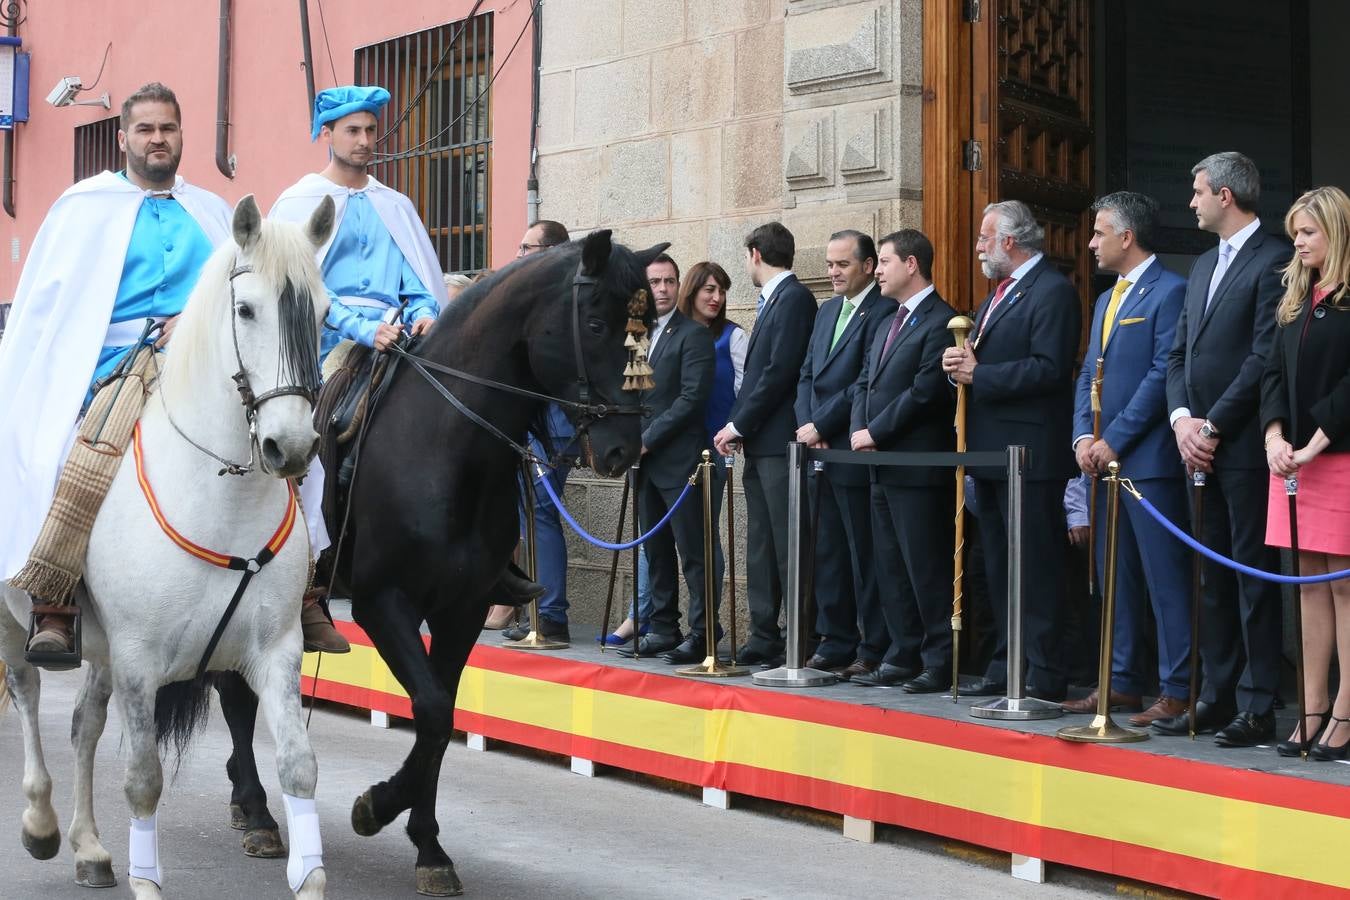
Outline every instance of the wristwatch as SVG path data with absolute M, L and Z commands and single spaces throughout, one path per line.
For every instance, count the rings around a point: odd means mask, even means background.
M 1206 439 L 1211 439 L 1218 436 L 1219 432 L 1207 418 L 1202 424 L 1199 430 L 1200 435 Z

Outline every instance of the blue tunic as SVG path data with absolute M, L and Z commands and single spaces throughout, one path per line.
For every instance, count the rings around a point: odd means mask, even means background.
M 721 334 L 715 342 L 715 372 L 713 386 L 705 410 L 705 426 L 710 437 L 708 447 L 712 447 L 711 436 L 715 436 L 728 421 L 730 412 L 736 398 L 735 379 L 735 368 L 731 352 L 731 339 L 737 327 L 729 323 L 725 323 Z
M 363 191 L 350 191 L 342 220 L 322 266 L 323 280 L 329 292 L 331 304 L 322 338 L 321 352 L 324 357 L 343 339 L 348 339 L 372 347 L 377 328 L 383 316 L 406 297 L 410 300 L 403 320 L 410 323 L 439 314 L 439 304 L 414 272 Z M 361 298 L 378 302 L 380 306 L 349 305 L 339 298 Z
M 198 223 L 172 196 L 147 196 L 143 200 L 133 227 L 109 324 L 155 317 L 171 317 L 181 313 L 205 263 L 213 251 L 211 243 Z M 128 343 L 120 346 L 104 346 L 101 351 L 92 382 L 106 377 L 132 346 Z

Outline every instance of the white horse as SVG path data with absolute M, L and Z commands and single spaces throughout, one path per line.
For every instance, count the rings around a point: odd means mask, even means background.
M 73 715 L 72 740 L 76 750 L 75 813 L 68 834 L 79 884 L 104 887 L 115 883 L 109 854 L 99 841 L 92 805 L 93 762 L 110 695 L 118 701 L 128 755 L 125 790 L 131 813 L 129 881 L 136 898 L 161 898 L 156 814 L 164 782 L 156 729 L 183 742 L 205 711 L 206 681 L 196 677 L 211 638 L 244 574 L 202 559 L 202 550 L 247 560 L 255 573 L 209 659 L 209 670 L 238 670 L 256 694 L 274 738 L 289 835 L 288 882 L 299 898 L 322 898 L 326 883 L 314 798 L 317 769 L 302 718 L 299 685 L 302 645 L 299 610 L 310 561 L 307 533 L 287 479 L 304 473 L 318 443 L 311 421 L 319 329 L 328 304 L 314 255 L 333 229 L 333 202 L 325 198 L 305 227 L 263 221 L 251 195 L 233 211 L 233 237 L 208 260 L 173 334 L 158 386 L 139 421 L 139 454 L 128 448 L 91 533 L 81 604 L 86 677 Z M 8 664 L 7 685 L 23 728 L 25 747 L 23 844 L 34 857 L 54 857 L 61 841 L 38 731 L 39 672 L 23 660 L 30 598 L 0 584 L 0 660 Z M 259 569 L 260 550 L 270 544 L 276 551 Z M 232 462 L 243 474 L 222 474 L 223 462 Z

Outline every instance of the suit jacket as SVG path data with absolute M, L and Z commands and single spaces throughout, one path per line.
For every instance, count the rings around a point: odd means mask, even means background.
M 968 420 L 968 448 L 973 451 L 1004 450 L 1011 444 L 1029 448 L 1028 480 L 1066 480 L 1078 472 L 1071 446 L 1074 385 L 1073 375 L 1081 327 L 1081 308 L 1074 288 L 1047 258 L 1043 259 L 1014 284 L 990 316 L 993 292 L 980 306 L 972 339 L 988 316 L 983 333 L 974 349 L 977 362 L 969 395 Z M 1005 470 L 973 470 L 974 477 L 1001 480 L 1007 478 Z
M 653 371 L 654 388 L 640 392 L 640 402 L 651 410 L 642 417 L 643 445 L 649 449 L 640 462 L 645 477 L 658 487 L 680 487 L 701 458 L 708 441 L 704 413 L 711 391 L 715 372 L 714 342 L 708 329 L 676 311 L 666 323 L 649 361 Z
M 868 428 L 880 451 L 950 452 L 955 448 L 954 415 L 955 390 L 941 367 L 942 353 L 955 342 L 947 323 L 957 314 L 935 291 L 923 299 L 902 326 L 888 352 L 882 353 L 896 310 L 879 323 L 867 353 L 853 397 L 850 432 Z M 952 474 L 950 469 L 874 467 L 874 479 L 877 483 L 900 486 L 951 485 Z
M 795 439 L 796 428 L 793 407 L 799 375 L 813 328 L 817 308 L 814 295 L 790 273 L 775 288 L 751 333 L 741 387 L 729 419 L 742 436 L 743 451 L 749 456 L 786 456 L 786 445 Z
M 1259 420 L 1260 385 L 1276 328 L 1275 311 L 1283 292 L 1280 269 L 1289 261 L 1293 250 L 1286 239 L 1257 232 L 1235 253 L 1206 312 L 1207 290 L 1218 260 L 1217 245 L 1198 258 L 1189 275 L 1184 303 L 1168 363 L 1167 392 L 1168 412 L 1186 406 L 1194 417 L 1208 418 L 1219 431 L 1220 439 L 1214 462 L 1218 468 L 1267 469 Z
M 1262 381 L 1261 410 L 1261 431 L 1276 419 L 1283 422 L 1285 434 L 1297 450 L 1306 444 L 1319 427 L 1332 442 L 1324 452 L 1350 452 L 1350 353 L 1350 303 L 1325 301 L 1318 310 L 1326 309 L 1320 316 L 1313 316 L 1310 296 L 1297 317 L 1287 325 L 1278 326 L 1273 349 Z
M 1090 389 L 1098 357 L 1104 358 L 1101 406 L 1101 436 L 1119 456 L 1123 474 L 1132 478 L 1183 477 L 1184 470 L 1168 420 L 1166 397 L 1167 364 L 1185 294 L 1185 281 L 1155 260 L 1123 296 L 1106 349 L 1102 352 L 1102 329 L 1112 291 L 1104 291 L 1096 302 L 1087 350 L 1077 384 L 1073 438 L 1093 433 Z
M 831 344 L 844 298 L 838 295 L 823 304 L 818 314 L 798 382 L 795 410 L 797 427 L 812 422 L 831 448 L 849 449 L 849 428 L 854 391 L 866 352 L 871 345 L 880 321 L 897 308 L 896 301 L 881 296 L 876 286 L 871 285 L 832 350 Z M 869 481 L 867 467 L 847 465 L 829 466 L 831 480 L 839 484 L 866 485 Z

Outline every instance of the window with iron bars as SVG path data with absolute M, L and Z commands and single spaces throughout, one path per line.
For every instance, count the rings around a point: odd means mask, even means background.
M 119 149 L 117 138 L 119 127 L 119 116 L 113 116 L 74 128 L 74 180 L 78 181 L 106 170 L 117 171 L 125 167 L 125 154 Z
M 371 173 L 383 183 L 406 194 L 418 209 L 444 271 L 470 273 L 486 270 L 489 261 L 490 209 L 490 153 L 492 130 L 489 87 L 492 63 L 492 13 L 485 14 L 357 49 L 354 57 L 357 83 L 386 87 L 392 98 L 380 115 L 377 132 L 380 137 Z

